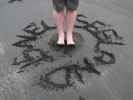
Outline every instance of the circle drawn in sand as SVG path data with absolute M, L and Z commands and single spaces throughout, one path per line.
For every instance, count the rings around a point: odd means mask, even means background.
M 48 89 L 52 88 L 52 90 L 57 89 L 57 90 L 64 89 L 74 86 L 73 81 L 75 85 L 74 79 L 84 85 L 84 75 L 83 77 L 84 72 L 87 72 L 87 76 L 89 74 L 94 74 L 100 76 L 101 72 L 97 66 L 103 66 L 108 65 L 115 64 L 116 60 L 115 54 L 114 53 L 109 51 L 110 50 L 107 46 L 117 45 L 121 46 L 125 43 L 121 42 L 122 38 L 116 31 L 113 27 L 102 22 L 97 20 L 90 23 L 86 21 L 86 16 L 82 15 L 78 15 L 77 19 L 78 25 L 75 25 L 75 29 L 76 28 L 86 31 L 86 35 L 91 35 L 95 40 L 96 44 L 93 44 L 93 49 L 91 53 L 93 53 L 96 55 L 90 54 L 88 46 L 89 42 L 87 42 L 85 46 L 84 43 L 84 39 L 79 32 L 74 32 L 74 37 L 76 44 L 74 47 L 70 47 L 66 45 L 62 47 L 60 47 L 56 45 L 57 41 L 57 34 L 52 35 L 48 42 L 49 43 L 40 41 L 44 44 L 44 47 L 41 46 L 39 47 L 35 45 L 37 40 L 40 40 L 41 35 L 46 35 L 45 33 L 56 28 L 55 26 L 48 26 L 42 19 L 41 24 L 41 25 L 43 29 L 41 30 L 36 23 L 32 22 L 22 30 L 27 34 L 21 35 L 17 35 L 17 37 L 22 38 L 17 42 L 12 45 L 21 48 L 23 48 L 22 56 L 21 58 L 17 57 L 14 60 L 13 65 L 15 65 L 20 66 L 20 70 L 18 73 L 24 72 L 27 68 L 31 69 L 40 65 L 41 62 L 46 62 L 50 64 L 50 65 L 53 64 L 54 66 L 50 67 L 52 66 L 45 65 L 46 67 L 43 66 L 45 73 L 42 74 L 44 75 L 40 75 L 39 83 L 41 83 L 38 85 L 43 85 L 44 89 L 48 88 Z M 65 82 L 63 83 L 60 81 L 56 82 L 56 80 L 53 80 L 53 76 L 56 74 L 59 74 L 59 72 L 64 72 L 65 76 L 61 75 L 63 78 Z M 69 57 L 64 56 L 60 57 L 57 52 L 60 52 L 64 54 L 69 54 L 69 53 L 73 56 Z M 103 45 L 108 48 L 108 49 L 102 48 Z M 47 46 L 51 48 L 46 51 L 44 50 L 47 49 Z M 36 52 L 37 56 L 33 56 Z M 73 75 L 77 77 L 73 79 Z M 59 64 L 56 67 L 55 64 Z M 47 71 L 46 68 L 50 68 Z M 77 52 L 79 53 L 75 53 L 75 51 Z M 67 60 L 65 59 L 68 58 Z M 61 65 L 64 64 L 66 65 Z M 58 75 L 57 76 L 58 79 Z

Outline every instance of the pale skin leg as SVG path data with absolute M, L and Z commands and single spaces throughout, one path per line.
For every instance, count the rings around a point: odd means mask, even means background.
M 70 45 L 68 44 L 72 45 L 70 44 L 75 44 L 73 37 L 73 33 L 72 35 L 74 28 L 74 26 L 77 15 L 77 11 L 75 10 L 71 10 L 73 11 L 68 11 L 67 14 L 67 44 Z
M 58 39 L 57 44 L 64 44 L 65 35 L 64 34 L 64 23 L 65 15 L 63 10 L 59 12 L 58 12 L 54 10 L 53 13 L 54 18 L 55 18 L 57 29 L 58 35 Z
M 58 39 L 57 44 L 64 44 L 64 38 L 65 40 L 64 35 L 65 37 L 64 32 L 64 21 L 65 17 L 64 10 L 59 12 L 58 12 L 54 10 L 53 13 L 56 23 L 57 27 L 58 35 Z M 66 15 L 67 21 L 67 43 L 68 45 L 71 44 L 69 45 L 74 44 L 76 43 L 74 42 L 72 33 L 74 28 L 75 20 L 76 20 L 77 12 L 76 10 L 72 11 L 67 11 L 67 17 Z

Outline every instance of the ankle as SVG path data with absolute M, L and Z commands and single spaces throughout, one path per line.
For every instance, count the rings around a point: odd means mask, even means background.
M 57 33 L 60 35 L 64 35 L 64 32 L 60 31 Z
M 67 36 L 72 36 L 72 32 L 67 32 Z

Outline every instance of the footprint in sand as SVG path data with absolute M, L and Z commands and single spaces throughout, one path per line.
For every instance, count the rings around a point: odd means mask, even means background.
M 0 41 L 0 55 L 4 55 L 5 53 L 4 46 Z

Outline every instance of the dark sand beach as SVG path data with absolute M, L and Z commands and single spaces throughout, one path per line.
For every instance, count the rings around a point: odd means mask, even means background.
M 8 0 L 0 0 L 0 100 L 132 100 L 133 98 L 133 53 L 133 41 L 132 37 L 133 20 L 133 8 L 132 6 L 133 2 L 129 0 L 80 0 L 78 11 L 79 16 L 75 24 L 74 36 L 77 43 L 75 47 L 59 47 L 55 44 L 57 39 L 57 34 L 55 24 L 52 15 L 52 0 L 19 0 L 8 2 Z M 95 44 L 102 43 L 99 47 Z M 21 40 L 27 40 L 24 42 L 20 43 Z M 102 34 L 103 31 L 106 34 Z M 36 31 L 33 30 L 36 28 Z

